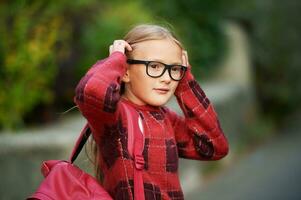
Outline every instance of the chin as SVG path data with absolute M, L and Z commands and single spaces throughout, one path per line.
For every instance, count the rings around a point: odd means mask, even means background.
M 147 103 L 150 105 L 153 106 L 161 106 L 165 105 L 168 101 L 170 99 L 161 99 L 157 98 L 159 99 L 153 99 Z
M 165 103 L 149 103 L 149 105 L 157 107 L 163 106 Z

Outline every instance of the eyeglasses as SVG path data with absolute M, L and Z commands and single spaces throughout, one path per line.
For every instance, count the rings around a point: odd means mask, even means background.
M 129 64 L 144 64 L 146 67 L 146 71 L 147 75 L 153 78 L 157 78 L 162 76 L 165 72 L 167 69 L 171 79 L 175 81 L 180 81 L 184 76 L 187 69 L 187 67 L 180 65 L 171 65 L 165 64 L 161 62 L 155 61 L 146 61 L 140 60 L 128 59 L 127 62 Z

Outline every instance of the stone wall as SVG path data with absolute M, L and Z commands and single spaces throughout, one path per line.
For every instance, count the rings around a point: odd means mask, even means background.
M 29 129 L 23 132 L 17 133 L 1 133 L 0 138 L 0 175 L 1 179 L 0 186 L 0 200 L 23 199 L 31 193 L 38 185 L 42 178 L 40 171 L 40 165 L 43 160 L 54 159 L 67 159 L 73 144 L 76 139 L 76 135 L 80 130 L 84 123 L 84 119 L 77 117 L 73 118 L 42 128 Z

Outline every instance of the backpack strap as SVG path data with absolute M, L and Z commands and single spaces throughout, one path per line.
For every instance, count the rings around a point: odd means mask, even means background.
M 77 158 L 92 132 L 90 127 L 88 123 L 86 123 L 86 124 L 82 130 L 74 146 L 71 154 L 69 158 L 70 163 L 73 163 Z M 134 140 L 133 131 L 134 130 L 131 115 L 128 115 L 129 111 L 126 107 L 126 106 L 122 104 L 125 110 L 126 110 L 128 122 L 129 132 L 130 133 L 128 137 L 129 137 L 128 141 L 128 150 L 131 156 L 132 155 L 133 155 Z
M 143 200 L 145 199 L 144 192 L 144 188 L 143 181 L 142 172 L 144 168 L 144 158 L 142 154 L 143 153 L 144 145 L 144 139 L 143 128 L 139 126 L 139 120 L 142 120 L 141 119 L 138 113 L 135 109 L 130 106 L 128 106 L 124 105 L 125 111 L 127 116 L 128 124 L 128 149 L 131 156 L 133 157 L 134 161 L 134 199 L 137 200 Z
M 144 139 L 143 128 L 141 124 L 141 118 L 136 110 L 130 106 L 128 106 L 121 102 L 121 104 L 124 108 L 126 114 L 128 127 L 128 148 L 129 154 L 133 157 L 134 161 L 134 200 L 145 200 L 144 191 L 144 187 L 143 182 L 142 171 L 144 168 L 144 158 L 142 154 L 144 147 Z M 82 149 L 91 134 L 91 130 L 88 123 L 86 124 L 81 132 L 80 136 L 79 136 L 70 156 L 69 160 L 72 164 L 75 161 Z
M 91 134 L 91 130 L 87 122 L 86 124 L 82 130 L 80 135 L 77 140 L 75 146 L 73 148 L 71 155 L 69 159 L 70 163 L 73 163 L 76 159 L 81 151 L 86 142 Z

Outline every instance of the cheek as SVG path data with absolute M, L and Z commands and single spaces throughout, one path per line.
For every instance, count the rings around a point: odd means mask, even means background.
M 152 84 L 152 81 L 150 77 L 148 77 L 144 69 L 144 68 L 142 69 L 136 69 L 131 71 L 130 77 L 130 81 L 133 87 L 134 88 L 140 90 L 145 90 L 149 88 Z
M 136 68 L 137 69 L 133 69 L 131 72 L 130 81 L 136 84 L 137 83 L 141 82 L 145 79 L 144 76 L 144 71 L 142 69 Z
M 175 91 L 179 83 L 179 82 L 174 81 L 172 84 L 172 88 L 173 92 Z

